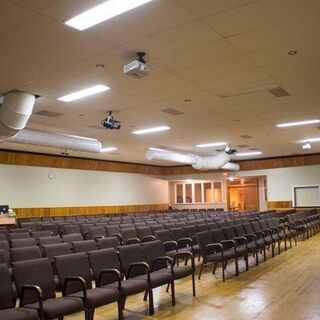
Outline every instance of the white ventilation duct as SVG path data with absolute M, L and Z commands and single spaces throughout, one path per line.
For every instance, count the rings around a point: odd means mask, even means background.
M 12 91 L 4 96 L 0 110 L 0 142 L 5 140 L 16 143 L 59 148 L 89 152 L 101 152 L 101 142 L 95 139 L 56 133 L 45 132 L 36 130 L 26 129 L 25 128 L 32 113 L 35 101 L 35 97 L 34 95 L 18 91 Z
M 50 147 L 61 148 L 69 150 L 75 150 L 87 152 L 100 152 L 102 146 L 100 141 L 94 139 L 83 137 L 64 134 L 54 133 L 35 130 L 29 129 L 24 129 L 18 133 L 15 137 L 9 139 L 9 141 L 16 143 L 26 144 L 40 146 Z
M 35 96 L 31 94 L 26 93 L 17 91 L 12 91 L 5 95 L 2 105 L 0 109 L 0 141 L 6 140 L 14 136 L 21 130 L 25 128 L 28 121 L 32 113 L 35 101 Z
M 212 156 L 201 156 L 190 154 L 188 155 L 170 151 L 166 151 L 152 150 L 147 150 L 145 155 L 147 160 L 162 160 L 181 163 L 190 165 L 194 168 L 200 170 L 218 169 L 235 170 L 235 171 L 239 170 L 239 165 L 234 163 L 229 162 L 231 156 L 224 152 L 224 151 Z

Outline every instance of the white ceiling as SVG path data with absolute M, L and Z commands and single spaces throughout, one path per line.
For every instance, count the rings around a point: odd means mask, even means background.
M 70 155 L 85 157 L 121 161 L 167 165 L 172 163 L 146 161 L 144 157 L 144 150 L 150 146 L 193 152 L 200 152 L 193 146 L 197 144 L 219 141 L 228 141 L 241 152 L 257 148 L 263 152 L 262 157 L 320 152 L 320 143 L 314 144 L 311 150 L 303 151 L 297 141 L 306 138 L 320 136 L 320 127 L 310 126 L 281 129 L 274 127 L 277 123 L 320 118 L 320 0 L 157 0 L 82 32 L 68 27 L 62 22 L 104 1 L 94 0 L 0 0 L 0 94 L 16 89 L 40 95 L 35 107 L 35 112 L 42 110 L 63 113 L 56 119 L 33 114 L 28 124 L 30 128 L 87 136 L 101 140 L 104 146 L 116 146 L 120 149 L 114 154 L 91 154 L 71 151 Z M 136 51 L 144 51 L 152 73 L 139 81 L 122 74 L 122 66 L 133 60 Z M 99 83 L 111 86 L 110 91 L 78 101 L 67 103 L 56 101 L 59 96 Z M 116 118 L 122 121 L 121 131 L 108 131 L 87 126 L 98 126 L 109 110 L 113 110 Z M 0 144 L 0 148 L 60 154 L 61 150 L 39 147 L 16 145 L 7 142 Z M 138 136 L 131 134 L 131 130 L 168 124 L 173 130 L 147 136 Z M 266 89 L 279 85 L 289 92 L 290 96 L 277 98 L 270 94 Z M 185 113 L 176 117 L 160 111 L 169 108 L 174 108 Z M 298 50 L 297 56 L 288 55 L 288 50 Z M 98 63 L 105 64 L 104 69 L 95 68 Z M 243 139 L 240 135 L 251 135 L 251 139 Z M 210 153 L 213 149 L 200 150 Z

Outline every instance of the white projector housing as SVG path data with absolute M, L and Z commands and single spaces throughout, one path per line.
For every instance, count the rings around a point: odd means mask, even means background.
M 138 60 L 136 60 L 128 64 L 123 67 L 123 72 L 124 74 L 132 77 L 132 78 L 139 79 L 149 74 L 149 67 L 144 63 Z

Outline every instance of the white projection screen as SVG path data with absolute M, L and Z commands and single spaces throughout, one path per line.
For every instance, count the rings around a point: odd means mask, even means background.
M 320 207 L 320 185 L 307 185 L 303 186 L 293 186 L 293 206 L 296 207 Z

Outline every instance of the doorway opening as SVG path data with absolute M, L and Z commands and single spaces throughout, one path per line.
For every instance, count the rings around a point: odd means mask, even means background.
M 248 211 L 250 210 L 259 211 L 260 208 L 259 203 L 259 182 L 257 177 L 251 177 L 249 178 L 236 178 L 232 180 L 228 180 L 227 187 L 228 185 L 228 209 L 232 211 Z

